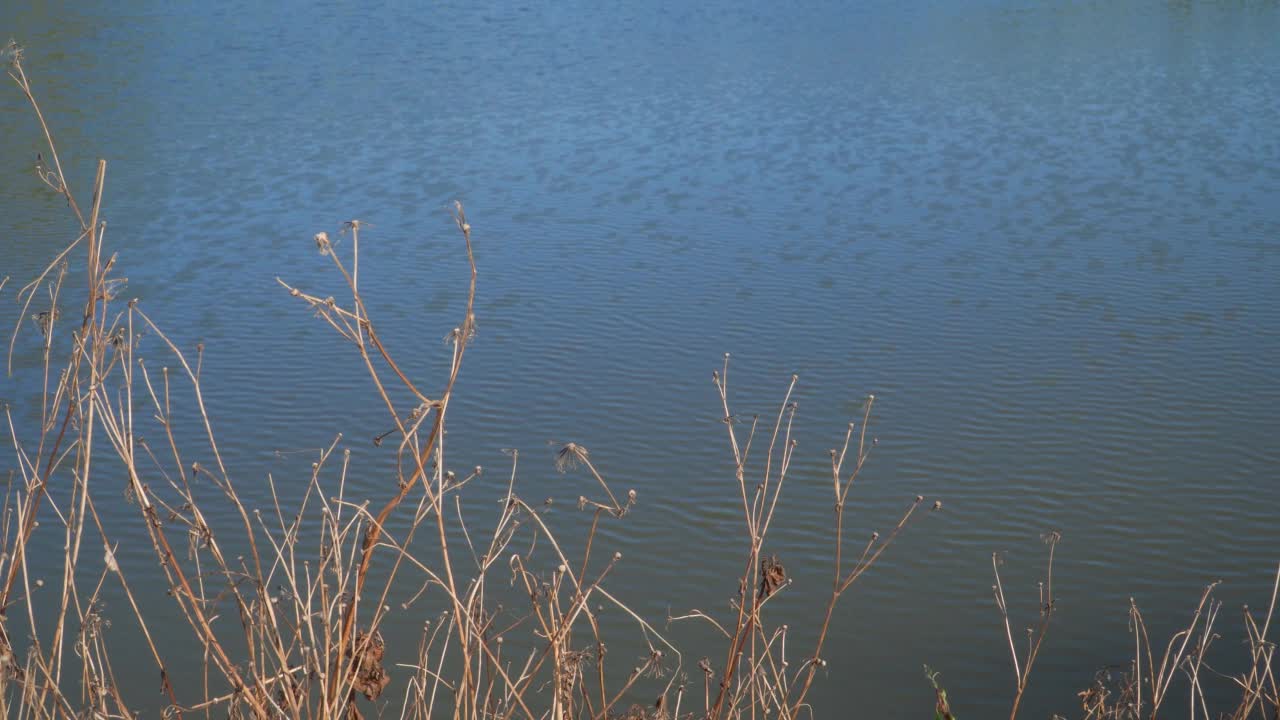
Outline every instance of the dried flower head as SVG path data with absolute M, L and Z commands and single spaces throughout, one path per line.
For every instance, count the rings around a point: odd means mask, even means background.
M 758 596 L 762 599 L 769 597 L 788 582 L 788 573 L 775 554 L 761 559 L 761 585 Z
M 55 306 L 48 310 L 35 313 L 31 316 L 32 321 L 36 324 L 40 331 L 42 336 L 48 337 L 52 329 L 53 323 L 60 319 L 61 313 L 59 307 Z
M 576 443 L 571 442 L 562 446 L 557 453 L 555 463 L 557 470 L 562 473 L 575 468 L 581 464 L 585 464 L 589 463 L 589 452 L 587 448 Z
M 375 631 L 371 634 L 361 630 L 357 635 L 352 648 L 347 649 L 345 654 L 354 659 L 355 678 L 352 687 L 370 700 L 376 699 L 390 682 L 390 678 L 382 664 L 384 652 L 384 642 L 382 636 Z
M 0 56 L 6 62 L 15 67 L 21 64 L 23 57 L 23 49 L 14 39 L 9 40 Z
M 127 288 L 128 278 L 123 277 L 107 279 L 103 284 L 102 293 L 103 299 L 108 301 L 116 299 L 122 291 Z

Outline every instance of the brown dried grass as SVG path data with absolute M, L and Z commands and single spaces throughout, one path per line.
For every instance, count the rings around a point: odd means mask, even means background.
M 919 513 L 926 499 L 916 495 L 886 535 L 874 533 L 846 557 L 846 510 L 853 487 L 875 445 L 866 435 L 874 396 L 830 455 L 833 497 L 832 582 L 812 647 L 788 651 L 789 625 L 772 619 L 768 604 L 791 586 L 787 570 L 767 542 L 792 465 L 795 376 L 773 420 L 738 423 L 730 408 L 728 354 L 714 376 L 735 468 L 733 483 L 748 538 L 730 614 L 722 619 L 699 610 L 666 619 L 662 631 L 609 591 L 606 582 L 623 555 L 591 556 L 600 522 L 621 522 L 637 501 L 632 490 L 621 503 L 583 445 L 561 445 L 555 463 L 562 472 L 586 467 L 604 493 L 600 501 L 582 497 L 578 509 L 591 514 L 581 557 L 569 558 L 559 538 L 574 529 L 547 525 L 544 503 L 528 503 L 515 489 L 520 453 L 514 452 L 498 519 L 484 534 L 467 527 L 462 494 L 480 468 L 460 480 L 447 467 L 443 438 L 447 414 L 466 351 L 475 336 L 476 269 L 470 225 L 460 203 L 453 214 L 469 267 L 466 312 L 446 338 L 450 369 L 429 397 L 402 369 L 382 341 L 360 291 L 360 221 L 342 225 L 352 242 L 345 258 L 324 231 L 314 235 L 316 246 L 346 287 L 342 300 L 279 283 L 353 348 L 394 428 L 374 440 L 395 439 L 396 470 L 381 498 L 348 497 L 350 454 L 337 439 L 318 452 L 296 507 L 283 508 L 273 478 L 268 478 L 273 504 L 266 508 L 247 508 L 223 459 L 202 392 L 201 347 L 190 359 L 135 302 L 115 302 L 124 281 L 104 249 L 106 225 L 101 219 L 107 164 L 99 161 L 87 212 L 67 184 L 55 143 L 24 70 L 21 49 L 9 44 L 9 73 L 38 118 L 50 160 L 38 159 L 37 178 L 65 201 L 78 226 L 77 235 L 17 297 L 41 337 L 43 382 L 39 429 L 25 442 L 9 417 L 15 463 L 0 528 L 0 714 L 20 718 L 132 717 L 150 701 L 124 696 L 108 635 L 134 632 L 148 651 L 145 661 L 130 657 L 125 673 L 137 674 L 143 661 L 156 669 L 166 717 L 345 718 L 380 716 L 492 719 L 793 718 L 815 714 L 808 702 L 838 602 Z M 1118 694 L 1102 682 L 1081 694 L 1087 718 L 1155 717 L 1178 672 L 1204 706 L 1199 674 L 1218 610 L 1207 590 L 1189 627 L 1172 638 L 1157 669 L 1140 613 L 1132 608 L 1136 660 L 1129 680 Z M 183 630 L 200 651 L 200 682 L 179 684 L 170 670 L 172 641 L 161 642 L 116 556 L 120 544 L 145 536 Z M 1279 705 L 1268 632 L 1275 594 L 1263 621 L 1247 616 L 1252 671 L 1236 680 L 1243 696 L 1233 718 L 1273 717 Z M 1023 656 L 1016 649 L 997 568 L 996 591 L 1017 678 L 1014 717 L 1053 612 L 1052 581 L 1042 593 L 1039 631 Z M 673 622 L 707 623 L 722 639 L 720 662 L 705 658 L 689 669 L 668 632 Z M 426 619 L 416 640 L 382 635 L 395 596 L 406 613 L 427 593 L 439 599 L 442 614 Z M 60 326 L 68 262 L 86 263 L 81 321 L 70 333 Z M 625 630 L 638 636 L 648 654 L 630 669 L 612 670 L 605 639 Z M 62 542 L 58 586 L 45 589 L 28 561 L 30 546 Z M 137 522 L 132 528 L 105 527 L 99 504 L 120 501 L 120 477 Z M 178 425 L 185 412 L 195 419 L 207 465 L 186 462 Z M 127 599 L 128 610 L 107 616 L 101 598 L 109 582 Z M 162 359 L 157 373 L 140 349 L 143 334 L 157 339 Z M 497 603 L 502 586 L 515 587 L 528 604 L 513 611 Z M 416 658 L 393 673 L 386 660 L 397 644 Z M 198 479 L 218 489 L 213 499 L 192 490 Z M 626 628 L 602 619 L 605 608 L 625 619 Z M 155 446 L 142 438 L 142 427 L 164 439 Z M 22 326 L 19 322 L 10 341 L 9 367 Z M 938 712 L 952 713 L 940 688 Z M 155 409 L 150 418 L 134 412 L 142 404 Z M 414 544 L 421 531 L 434 541 Z M 215 527 L 214 516 L 235 520 Z

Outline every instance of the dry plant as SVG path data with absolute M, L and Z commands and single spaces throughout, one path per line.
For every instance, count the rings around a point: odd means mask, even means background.
M 475 336 L 476 267 L 471 227 L 460 203 L 452 210 L 469 270 L 465 313 L 447 337 L 448 371 L 432 389 L 411 379 L 382 340 L 360 289 L 361 221 L 351 220 L 339 231 L 351 241 L 345 258 L 325 231 L 313 235 L 316 248 L 343 284 L 342 299 L 279 283 L 352 347 L 393 427 L 373 441 L 395 455 L 378 497 L 352 496 L 352 457 L 338 437 L 317 452 L 307 477 L 282 496 L 274 477 L 267 477 L 268 508 L 247 506 L 222 455 L 202 387 L 203 346 L 189 353 L 162 331 L 136 300 L 118 301 L 126 282 L 104 244 L 107 227 L 102 212 L 107 164 L 98 160 L 89 204 L 83 207 L 67 182 L 57 147 L 24 70 L 21 48 L 11 42 L 5 49 L 10 76 L 29 103 L 45 140 L 35 168 L 38 180 L 65 202 L 75 223 L 75 236 L 16 297 L 22 309 L 6 354 L 9 373 L 23 328 L 38 335 L 40 384 L 33 431 L 4 409 L 15 458 L 0 514 L 0 715 L 17 718 L 126 718 L 155 713 L 155 701 L 126 697 L 118 670 L 136 678 L 153 664 L 166 717 L 334 718 L 451 716 L 462 720 L 614 720 L 790 718 L 815 715 L 809 701 L 839 601 L 882 556 L 927 501 L 915 495 L 886 534 L 872 533 L 849 552 L 845 547 L 850 494 L 876 444 L 867 434 L 874 396 L 831 453 L 832 537 L 831 589 L 809 646 L 787 650 L 792 628 L 772 617 L 771 601 L 791 587 L 790 574 L 768 542 L 798 443 L 793 436 L 795 376 L 773 420 L 744 422 L 729 409 L 729 356 L 713 374 L 733 459 L 733 503 L 740 504 L 747 539 L 728 618 L 694 609 L 657 628 L 606 587 L 623 555 L 594 549 L 601 523 L 623 521 L 637 501 L 635 490 L 616 495 L 584 446 L 565 442 L 556 453 L 560 472 L 585 467 L 603 494 L 577 502 L 590 517 L 573 558 L 566 549 L 572 527 L 547 525 L 548 502 L 529 502 L 516 491 L 520 454 L 513 450 L 496 521 L 484 533 L 469 528 L 463 493 L 483 469 L 449 470 L 445 423 L 465 354 Z M 1202 680 L 1219 674 L 1204 661 L 1220 609 L 1208 588 L 1189 623 L 1166 643 L 1159 663 L 1136 604 L 1130 610 L 1136 657 L 1117 691 L 1106 677 L 1081 694 L 1086 718 L 1155 718 L 1180 676 L 1187 678 L 1192 717 L 1210 717 Z M 1231 679 L 1241 694 L 1231 719 L 1276 718 L 1280 707 L 1269 632 L 1280 572 L 1265 617 L 1245 613 L 1250 669 Z M 1041 589 L 1039 621 L 1018 653 L 996 562 L 995 592 L 1017 680 L 1011 718 L 1016 716 L 1053 615 L 1053 534 L 1049 535 L 1049 580 Z M 701 678 L 690 691 L 684 657 L 667 633 L 673 621 L 707 622 L 724 641 L 720 652 L 695 663 Z M 117 553 L 145 536 L 154 559 L 151 586 L 138 593 Z M 647 650 L 637 662 L 612 670 L 607 649 L 620 621 Z M 153 594 L 159 581 L 178 614 L 159 629 L 138 597 Z M 120 484 L 135 525 L 109 528 L 99 504 L 120 500 Z M 147 656 L 121 663 L 114 636 L 132 630 Z M 176 628 L 196 647 L 195 671 L 175 670 L 185 659 Z M 952 718 L 949 702 L 933 676 L 938 717 Z M 394 615 L 397 629 L 417 618 L 418 636 L 384 633 Z M 105 598 L 123 598 L 125 611 L 108 614 Z M 521 607 L 505 608 L 501 600 L 515 594 Z
M 761 432 L 759 417 L 752 417 L 746 432 L 738 432 L 739 419 L 730 410 L 728 383 L 730 355 L 726 353 L 722 369 L 713 372 L 735 465 L 735 477 L 749 544 L 733 605 L 735 612 L 729 623 L 721 623 L 700 609 L 671 620 L 695 619 L 710 623 L 728 641 L 724 659 L 718 671 L 708 658 L 699 664 L 704 674 L 704 716 L 712 719 L 768 716 L 795 718 L 804 711 L 813 712 L 806 699 L 819 670 L 828 666 L 822 654 L 837 604 L 845 592 L 872 567 L 903 530 L 926 499 L 917 494 L 886 536 L 873 531 L 853 563 L 844 556 L 847 499 L 876 442 L 866 434 L 875 397 L 867 397 L 860 422 L 850 422 L 839 448 L 830 449 L 834 539 L 831 589 L 814 646 L 803 655 L 787 655 L 789 625 L 767 623 L 765 610 L 771 599 L 791 584 L 786 570 L 775 554 L 765 554 L 765 546 L 798 443 L 791 433 L 797 406 L 791 399 L 799 378 L 793 375 L 784 400 L 770 428 Z M 751 484 L 746 477 L 757 437 L 769 444 L 756 464 L 759 479 Z M 793 669 L 790 657 L 800 661 Z M 940 510 L 941 502 L 935 502 L 932 509 Z
M 1047 566 L 1047 581 L 1039 582 L 1039 618 L 1034 628 L 1026 628 L 1027 645 L 1025 653 L 1020 657 L 1012 629 L 1002 581 L 999 572 L 1000 559 L 997 553 L 992 553 L 992 564 L 995 582 L 992 588 L 996 604 L 1001 616 L 1015 675 L 1015 692 L 1010 714 L 1010 720 L 1016 718 L 1028 685 L 1031 672 L 1045 641 L 1055 607 L 1053 591 L 1053 566 L 1056 547 L 1062 538 L 1059 532 L 1053 530 L 1041 537 L 1049 547 Z
M 587 468 L 603 495 L 579 500 L 579 510 L 590 514 L 580 554 L 571 558 L 562 539 L 569 530 L 548 526 L 545 503 L 528 503 L 515 489 L 520 455 L 514 450 L 497 520 L 486 533 L 468 527 L 463 491 L 483 470 L 450 471 L 444 426 L 462 364 L 475 333 L 476 268 L 471 227 L 460 203 L 452 210 L 469 270 L 465 313 L 446 339 L 449 372 L 432 388 L 411 379 L 382 340 L 360 289 L 360 220 L 342 226 L 350 251 L 340 252 L 326 231 L 313 235 L 316 248 L 343 284 L 342 299 L 278 282 L 352 347 L 393 427 L 374 441 L 395 455 L 395 465 L 374 497 L 352 496 L 352 456 L 338 437 L 317 452 L 308 476 L 285 495 L 268 475 L 269 507 L 249 507 L 221 451 L 203 390 L 203 345 L 190 352 L 166 334 L 136 300 L 117 300 L 126 283 L 104 246 L 107 227 L 102 212 L 107 164 L 100 159 L 87 208 L 69 186 L 55 141 L 25 73 L 21 48 L 11 42 L 5 50 L 11 77 L 30 105 L 44 138 L 36 177 L 69 206 L 77 235 L 16 297 L 38 333 L 42 350 L 39 426 L 31 433 L 6 411 L 16 464 L 0 525 L 0 713 L 17 718 L 121 718 L 153 713 L 155 702 L 126 697 L 118 672 L 143 673 L 136 657 L 124 669 L 110 639 L 115 633 L 134 629 L 158 675 L 165 717 L 354 718 L 365 716 L 567 719 L 799 716 L 806 708 L 838 599 L 881 557 L 925 499 L 917 496 L 886 537 L 873 533 L 853 563 L 844 558 L 845 513 L 849 494 L 874 444 L 866 436 L 872 401 L 831 455 L 835 543 L 831 593 L 815 646 L 792 664 L 787 653 L 788 626 L 767 621 L 769 600 L 789 586 L 788 572 L 766 543 L 797 444 L 792 435 L 794 377 L 770 430 L 764 458 L 752 457 L 757 421 L 744 436 L 730 419 L 727 362 L 715 374 L 735 464 L 735 483 L 749 537 L 732 616 L 721 621 L 698 610 L 684 616 L 711 622 L 726 639 L 719 670 L 704 660 L 702 706 L 687 702 L 684 658 L 668 636 L 605 587 L 622 554 L 594 551 L 600 524 L 623 520 L 638 499 L 633 489 L 618 498 L 584 446 L 567 442 L 557 452 L 558 469 Z M 179 614 L 157 628 L 127 575 L 137 569 L 116 559 L 121 545 L 147 538 L 158 580 Z M 648 651 L 632 666 L 609 671 L 606 637 L 621 621 Z M 130 527 L 108 527 L 101 504 L 120 499 L 120 480 L 137 522 Z M 185 661 L 174 623 L 198 649 L 195 672 L 174 669 Z M 399 629 L 415 614 L 422 633 L 414 639 L 383 632 L 394 613 Z M 126 613 L 106 614 L 106 596 L 126 598 Z M 49 570 L 60 547 L 58 581 L 45 588 L 42 578 Z M 19 322 L 10 340 L 9 371 L 23 326 Z M 498 600 L 515 593 L 524 605 L 512 611 Z M 749 462 L 758 460 L 760 481 L 748 483 Z M 69 283 L 84 274 L 83 301 Z M 69 332 L 60 324 L 65 315 L 81 320 Z M 79 314 L 59 310 L 74 301 L 83 308 Z
M 1213 630 L 1222 606 L 1213 596 L 1217 581 L 1204 588 L 1188 625 L 1173 633 L 1161 649 L 1151 641 L 1146 623 L 1134 599 L 1130 598 L 1128 627 L 1133 637 L 1133 658 L 1122 673 L 1110 668 L 1097 672 L 1091 685 L 1078 693 L 1084 720 L 1154 720 L 1159 717 L 1179 676 L 1186 680 L 1187 708 L 1191 720 L 1219 718 L 1230 720 L 1275 720 L 1280 717 L 1280 691 L 1272 665 L 1275 643 L 1267 638 L 1280 588 L 1280 571 L 1278 567 L 1266 613 L 1259 620 L 1246 607 L 1242 608 L 1249 652 L 1247 670 L 1239 675 L 1227 675 L 1212 668 L 1205 660 L 1210 647 L 1219 636 Z M 1039 582 L 1039 618 L 1033 627 L 1026 627 L 1026 650 L 1018 653 L 999 569 L 1000 557 L 993 553 L 992 560 L 995 583 L 992 587 L 1015 675 L 1015 694 L 1009 718 L 1016 718 L 1027 688 L 1031 670 L 1041 653 L 1056 605 L 1053 584 L 1054 551 L 1062 536 L 1056 530 L 1041 537 L 1049 547 L 1046 581 Z M 1228 680 L 1240 696 L 1235 708 L 1211 712 L 1204 681 L 1211 677 Z M 938 718 L 951 716 L 944 694 L 939 694 Z
M 1143 617 L 1134 600 L 1130 598 L 1129 627 L 1134 642 L 1133 657 L 1126 672 L 1116 676 L 1109 671 L 1098 672 L 1093 685 L 1078 693 L 1087 720 L 1141 720 L 1158 717 L 1179 674 L 1186 680 L 1187 706 L 1190 719 L 1226 718 L 1230 720 L 1273 720 L 1280 716 L 1280 693 L 1272 664 L 1275 645 L 1268 637 L 1280 585 L 1280 571 L 1278 567 L 1265 615 L 1258 619 L 1246 605 L 1243 609 L 1243 622 L 1247 636 L 1248 657 L 1247 670 L 1237 675 L 1226 675 L 1215 670 L 1205 661 L 1208 650 L 1218 636 L 1213 629 L 1223 605 L 1212 597 L 1218 583 L 1209 584 L 1203 591 L 1187 625 L 1172 634 L 1157 657 L 1158 646 L 1153 644 Z M 1203 680 L 1211 677 L 1228 680 L 1240 695 L 1235 708 L 1211 711 Z

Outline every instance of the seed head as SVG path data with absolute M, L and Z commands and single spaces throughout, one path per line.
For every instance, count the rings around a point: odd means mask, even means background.
M 557 470 L 562 473 L 575 468 L 581 464 L 585 464 L 589 462 L 589 451 L 584 446 L 571 442 L 562 446 L 557 453 L 555 463 Z

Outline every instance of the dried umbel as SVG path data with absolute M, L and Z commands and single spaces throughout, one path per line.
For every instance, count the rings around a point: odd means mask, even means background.
M 558 471 L 563 473 L 576 468 L 589 462 L 589 452 L 586 447 L 573 442 L 570 442 L 563 445 L 556 453 L 555 465 Z
M 31 320 L 38 328 L 42 336 L 48 337 L 52 329 L 53 324 L 61 318 L 61 311 L 59 307 L 55 306 L 48 310 L 38 312 L 31 315 Z
M 382 664 L 384 652 L 384 642 L 380 633 L 375 632 L 371 634 L 361 630 L 357 635 L 355 641 L 347 654 L 347 661 L 354 659 L 355 674 L 353 688 L 369 700 L 375 700 L 390 682 L 390 678 Z
M 761 576 L 760 599 L 767 598 L 788 583 L 788 577 L 786 569 L 775 554 L 761 559 Z
M 0 50 L 0 60 L 15 68 L 21 65 L 23 58 L 23 48 L 18 45 L 16 41 L 11 39 L 6 44 L 2 52 Z

